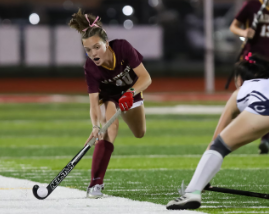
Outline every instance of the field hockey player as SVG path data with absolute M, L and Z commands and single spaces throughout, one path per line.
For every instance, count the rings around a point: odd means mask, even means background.
M 260 0 L 251 0 L 245 2 L 243 6 L 236 16 L 232 23 L 230 27 L 231 32 L 241 37 L 245 38 L 247 42 L 244 42 L 243 45 L 244 46 L 240 57 L 241 61 L 250 52 L 254 54 L 259 54 L 265 58 L 269 59 L 269 0 L 264 1 Z M 260 154 L 267 154 L 269 150 L 269 132 L 261 138 L 261 142 L 259 146 Z M 254 28 L 253 25 L 251 27 L 251 23 L 254 23 Z M 258 17 L 259 21 L 254 19 Z M 244 27 L 242 30 L 242 25 Z
M 88 89 L 90 104 L 90 115 L 93 128 L 91 133 L 85 144 L 87 144 L 93 137 L 97 138 L 92 160 L 91 177 L 91 181 L 87 189 L 87 196 L 91 198 L 98 198 L 103 196 L 101 191 L 104 187 L 103 180 L 114 148 L 113 144 L 118 133 L 119 121 L 117 120 L 109 127 L 106 133 L 100 133 L 100 124 L 103 124 L 111 118 L 116 112 L 118 107 L 122 110 L 122 118 L 129 127 L 135 137 L 142 138 L 146 131 L 146 124 L 143 101 L 142 93 L 151 83 L 151 79 L 142 62 L 143 56 L 127 41 L 122 39 L 118 39 L 108 42 L 108 37 L 106 32 L 103 28 L 99 17 L 96 17 L 90 14 L 84 14 L 80 9 L 73 17 L 68 25 L 75 29 L 81 34 L 82 44 L 88 56 L 84 69 Z M 99 105 L 101 101 L 102 105 Z
M 167 209 L 195 209 L 200 207 L 201 203 L 201 192 L 220 169 L 223 161 L 224 157 L 240 147 L 254 141 L 267 133 L 269 129 L 269 62 L 259 56 L 248 53 L 244 60 L 237 63 L 235 67 L 235 81 L 237 89 L 232 95 L 228 101 L 220 118 L 213 137 L 213 141 L 209 145 L 206 152 L 203 155 L 190 182 L 185 191 L 183 191 L 182 196 L 174 200 L 170 201 L 167 205 Z

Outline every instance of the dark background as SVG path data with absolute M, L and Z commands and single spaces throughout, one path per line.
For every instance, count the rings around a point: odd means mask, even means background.
M 85 11 L 101 17 L 104 25 L 118 26 L 122 26 L 127 17 L 122 12 L 123 6 L 128 5 L 133 6 L 135 13 L 127 18 L 132 20 L 135 26 L 140 25 L 160 25 L 163 29 L 163 56 L 161 60 L 145 60 L 144 63 L 152 76 L 162 77 L 187 76 L 196 77 L 204 75 L 204 27 L 203 0 L 197 0 L 138 0 L 81 0 L 77 1 L 67 0 L 30 0 L 26 1 L 14 0 L 0 0 L 0 29 L 2 24 L 19 25 L 22 29 L 29 24 L 29 15 L 34 12 L 39 14 L 40 18 L 40 24 L 52 26 L 61 25 L 67 25 L 70 19 L 71 15 L 81 8 Z M 227 76 L 231 69 L 235 60 L 240 42 L 239 38 L 233 35 L 229 31 L 229 27 L 236 13 L 235 1 L 227 0 L 214 1 L 214 17 L 215 69 L 216 76 Z M 22 62 L 20 66 L 0 66 L 0 77 L 32 77 L 37 76 L 56 77 L 82 77 L 81 66 L 67 66 L 27 67 Z M 150 2 L 160 2 L 156 7 L 150 6 Z M 231 46 L 230 50 L 226 50 L 221 47 L 227 47 Z M 23 56 L 23 51 L 20 52 Z

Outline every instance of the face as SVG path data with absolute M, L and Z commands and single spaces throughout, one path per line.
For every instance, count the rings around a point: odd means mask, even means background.
M 101 66 L 104 63 L 105 59 L 106 51 L 108 46 L 108 42 L 104 42 L 99 36 L 93 36 L 86 39 L 82 39 L 83 45 L 86 52 L 88 56 L 97 66 Z

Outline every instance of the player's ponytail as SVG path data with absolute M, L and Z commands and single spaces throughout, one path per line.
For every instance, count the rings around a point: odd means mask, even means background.
M 107 35 L 105 31 L 102 27 L 102 24 L 99 17 L 96 17 L 90 14 L 84 14 L 80 8 L 79 11 L 71 16 L 74 17 L 70 20 L 69 25 L 70 27 L 76 29 L 81 35 L 83 40 L 96 35 L 100 37 L 103 41 L 107 41 L 108 40 Z
M 240 75 L 243 81 L 252 79 L 261 78 L 269 78 L 269 61 L 258 55 L 257 54 L 253 55 L 250 52 L 245 58 L 244 60 L 237 63 L 236 62 L 235 69 L 235 75 L 236 77 Z

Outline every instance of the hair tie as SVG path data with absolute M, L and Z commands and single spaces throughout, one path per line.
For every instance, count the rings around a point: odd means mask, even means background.
M 255 64 L 256 62 L 256 61 L 249 59 L 252 57 L 252 53 L 250 52 L 245 56 L 245 60 L 251 64 Z
M 91 24 L 88 18 L 87 14 L 85 14 L 85 17 L 89 24 L 89 27 L 88 27 L 81 31 L 85 31 L 83 32 L 88 31 L 86 30 L 90 27 L 95 27 L 103 29 L 98 25 L 96 24 L 97 20 L 98 22 L 99 16 L 96 17 L 95 21 Z M 106 32 L 104 29 L 103 30 Z

